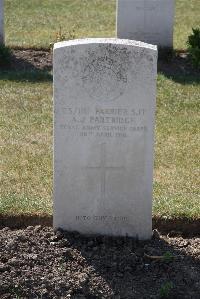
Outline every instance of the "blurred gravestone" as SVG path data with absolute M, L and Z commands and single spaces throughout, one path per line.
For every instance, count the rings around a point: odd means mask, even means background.
M 0 44 L 4 44 L 4 0 L 0 0 Z
M 83 39 L 57 43 L 54 47 L 54 175 L 54 227 L 89 234 L 97 233 L 109 235 L 133 236 L 142 239 L 147 239 L 151 237 L 152 223 L 152 185 L 154 124 L 157 63 L 157 50 L 155 46 L 133 41 L 113 39 Z
M 161 47 L 173 47 L 173 34 L 174 12 L 174 0 L 118 0 L 117 9 L 117 38 L 124 38 L 142 41 L 148 43 L 157 45 Z

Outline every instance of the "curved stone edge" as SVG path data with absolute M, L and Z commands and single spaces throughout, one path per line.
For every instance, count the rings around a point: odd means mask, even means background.
M 109 38 L 85 38 L 83 39 L 77 39 L 60 42 L 54 44 L 54 50 L 60 48 L 66 47 L 79 45 L 94 44 L 110 44 L 119 45 L 132 46 L 136 47 L 149 49 L 153 50 L 157 52 L 157 46 L 139 41 L 131 40 L 127 39 Z

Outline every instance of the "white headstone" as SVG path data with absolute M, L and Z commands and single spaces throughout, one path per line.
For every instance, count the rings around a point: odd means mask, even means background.
M 2 0 L 0 0 L 0 44 L 4 44 L 4 1 Z
M 157 45 L 161 47 L 173 47 L 173 34 L 174 12 L 174 0 L 118 0 L 117 9 L 117 38 L 132 39 L 142 41 L 148 43 Z
M 57 43 L 54 47 L 54 161 L 54 227 L 89 234 L 96 233 L 110 235 L 132 236 L 147 239 L 151 237 L 152 223 L 152 186 L 154 124 L 157 62 L 157 50 L 155 46 L 129 40 L 107 39 L 83 39 Z

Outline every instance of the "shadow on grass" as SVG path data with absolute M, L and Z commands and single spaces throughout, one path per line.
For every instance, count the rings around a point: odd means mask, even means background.
M 27 215 L 22 214 L 20 215 L 4 214 L 0 214 L 0 229 L 4 228 L 5 227 L 10 227 L 11 229 L 15 229 L 24 228 L 28 226 L 34 226 L 38 225 L 47 226 L 52 226 L 53 224 L 53 220 L 52 216 L 47 214 L 39 215 L 31 215 L 33 214 Z
M 20 71 L 3 70 L 0 70 L 0 80 L 4 80 L 20 82 L 31 82 L 35 83 L 40 82 L 51 82 L 53 81 L 53 77 L 51 73 L 49 71 L 41 70 Z
M 0 80 L 21 81 L 35 82 L 39 82 L 52 81 L 52 73 L 51 75 L 52 67 L 52 52 L 45 50 L 23 49 L 12 49 L 11 56 L 9 61 L 9 65 L 5 65 L 1 64 L 0 67 Z
M 199 84 L 200 82 L 200 69 L 193 67 L 187 53 L 183 52 L 183 53 L 177 51 L 173 53 L 172 52 L 171 56 L 160 55 L 158 62 L 158 73 L 162 74 L 169 79 L 181 84 L 192 84 L 196 83 Z

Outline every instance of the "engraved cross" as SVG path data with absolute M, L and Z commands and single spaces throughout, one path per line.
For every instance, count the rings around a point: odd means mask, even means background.
M 100 144 L 101 148 L 100 151 L 101 149 L 100 165 L 98 166 L 89 166 L 86 168 L 91 169 L 98 169 L 100 170 L 101 180 L 101 199 L 105 199 L 106 187 L 106 171 L 109 170 L 121 169 L 125 167 L 121 166 L 106 166 L 106 145 L 107 144 L 104 143 Z

